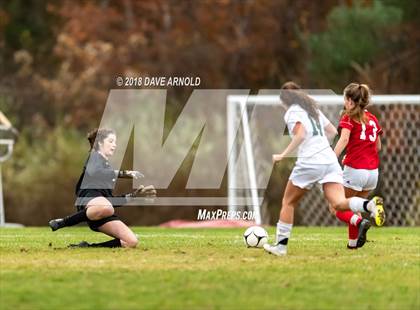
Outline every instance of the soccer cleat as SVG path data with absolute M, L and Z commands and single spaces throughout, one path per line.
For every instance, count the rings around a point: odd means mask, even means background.
M 90 244 L 89 243 L 85 241 L 82 241 L 78 244 L 71 244 L 67 247 L 72 248 L 85 248 L 90 247 Z
M 280 245 L 280 244 L 272 246 L 268 244 L 264 244 L 264 250 L 271 254 L 273 254 L 277 256 L 283 256 L 287 254 L 287 247 L 283 245 Z
M 383 206 L 383 200 L 381 197 L 377 196 L 374 196 L 371 201 L 374 203 L 375 207 L 375 211 L 371 214 L 374 219 L 376 225 L 379 226 L 383 226 L 385 222 L 385 217 L 386 219 L 385 212 Z
M 356 250 L 357 248 L 357 246 L 350 246 L 348 243 L 347 245 L 347 249 L 352 250 Z
M 366 234 L 369 229 L 371 225 L 369 221 L 365 219 L 364 219 L 359 223 L 358 230 L 358 236 L 357 243 L 356 247 L 358 248 L 362 247 L 365 243 L 367 238 L 366 239 Z
M 49 225 L 52 230 L 52 231 L 56 231 L 57 230 L 64 227 L 65 225 L 64 220 L 60 218 L 58 219 L 54 219 L 49 221 Z

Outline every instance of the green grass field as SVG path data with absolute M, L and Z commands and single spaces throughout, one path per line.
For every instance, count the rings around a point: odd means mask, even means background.
M 242 238 L 243 229 L 169 229 L 136 227 L 135 232 L 139 234 L 141 243 L 137 249 L 66 249 L 67 244 L 85 240 L 96 242 L 106 240 L 106 237 L 83 228 L 64 229 L 53 233 L 46 228 L 0 229 L 0 309 L 232 309 L 420 309 L 420 228 L 372 228 L 369 234 L 370 241 L 362 249 L 350 251 L 346 249 L 346 228 L 311 228 L 295 227 L 289 245 L 288 257 L 279 258 L 266 254 L 262 249 L 248 249 L 244 246 Z M 271 228 L 269 232 L 271 237 L 275 229 Z

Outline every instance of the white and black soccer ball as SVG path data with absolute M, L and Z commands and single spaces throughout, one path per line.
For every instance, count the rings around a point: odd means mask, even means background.
M 244 233 L 243 238 L 244 236 L 244 241 L 247 247 L 255 247 L 259 248 L 263 247 L 263 245 L 267 243 L 268 239 L 268 235 L 266 230 L 263 228 L 259 226 L 252 226 L 247 229 Z

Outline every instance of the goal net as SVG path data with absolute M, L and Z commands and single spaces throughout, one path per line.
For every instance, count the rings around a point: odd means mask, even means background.
M 283 119 L 286 108 L 281 102 L 277 90 L 277 95 L 229 96 L 227 100 L 228 144 L 229 159 L 228 172 L 228 193 L 229 211 L 253 210 L 257 224 L 265 224 L 277 221 L 284 189 L 295 159 L 291 158 L 281 162 L 273 170 L 272 154 L 281 152 L 290 141 Z M 420 225 L 420 180 L 419 165 L 420 105 L 420 95 L 374 95 L 368 108 L 378 119 L 384 131 L 381 137 L 382 147 L 380 154 L 379 183 L 372 195 L 383 195 L 387 214 L 387 225 L 400 226 L 413 226 Z M 328 205 L 319 187 L 315 187 L 305 195 L 295 213 L 295 223 L 299 225 L 337 225 L 340 223 L 328 212 Z M 343 105 L 343 97 L 332 94 L 324 95 L 311 95 L 317 102 L 320 108 L 330 121 L 337 126 Z M 237 201 L 252 201 L 248 206 Z

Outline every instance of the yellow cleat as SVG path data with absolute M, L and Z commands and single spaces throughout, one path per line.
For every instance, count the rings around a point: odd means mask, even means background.
M 378 226 L 383 226 L 385 222 L 386 217 L 383 205 L 383 198 L 379 197 L 380 196 L 376 196 L 372 198 L 372 200 L 376 207 L 376 211 L 374 215 L 375 224 Z

